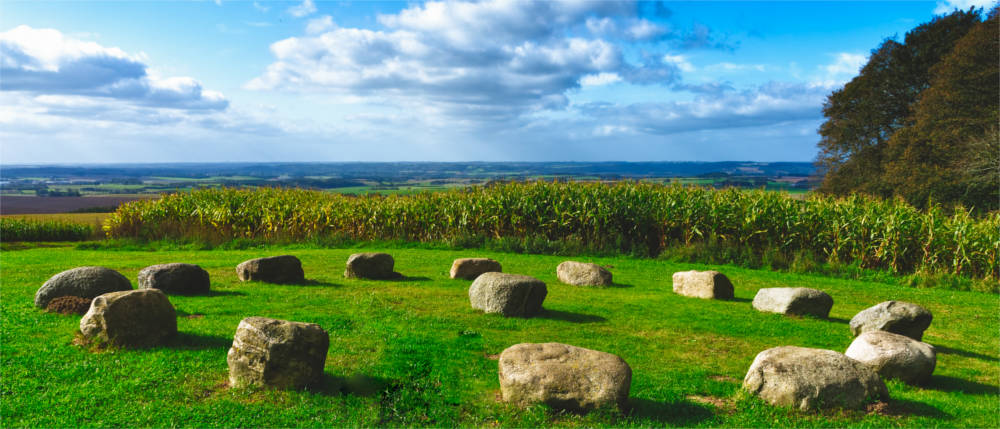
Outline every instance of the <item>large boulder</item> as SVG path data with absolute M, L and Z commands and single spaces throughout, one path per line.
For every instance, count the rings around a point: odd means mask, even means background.
M 524 405 L 535 403 L 543 403 L 555 408 L 579 412 L 607 406 L 627 407 L 632 373 L 628 364 L 621 358 L 613 354 L 557 343 L 547 343 L 541 344 L 525 343 L 515 345 L 503 351 L 499 358 L 499 377 L 503 401 Z
M 253 385 L 283 389 L 293 389 L 305 387 L 321 380 L 329 344 L 329 334 L 316 324 L 296 322 L 259 317 L 249 317 L 242 320 L 238 326 L 227 359 L 231 386 L 238 387 Z
M 394 272 L 394 260 L 392 256 L 386 253 L 366 252 L 368 253 L 359 253 L 350 255 L 346 263 L 345 278 L 352 278 L 383 280 L 394 279 L 402 276 L 398 273 Z
M 852 318 L 849 325 L 853 335 L 857 336 L 864 332 L 875 331 L 886 331 L 907 336 L 916 340 L 920 341 L 924 332 L 929 326 L 932 320 L 932 315 L 930 311 L 916 304 L 900 301 L 886 301 L 861 311 Z
M 157 289 L 140 289 L 108 293 L 98 296 L 93 300 L 89 309 L 80 321 L 80 330 L 84 337 L 96 342 L 126 347 L 148 347 L 162 344 L 177 334 L 176 311 L 163 292 Z
M 461 258 L 455 260 L 450 270 L 450 278 L 455 279 L 475 280 L 480 275 L 487 272 L 502 272 L 501 264 L 497 261 L 487 258 Z
M 804 410 L 820 408 L 860 408 L 874 399 L 888 399 L 888 392 L 884 383 L 870 367 L 835 351 L 791 346 L 784 346 L 765 350 L 756 356 L 743 382 L 743 388 L 760 397 L 772 405 L 794 407 Z
M 547 293 L 546 285 L 539 280 L 529 276 L 492 272 L 488 272 L 477 277 L 470 287 L 469 294 L 472 307 L 488 313 L 498 313 L 508 317 L 532 317 L 541 311 L 543 302 Z
M 854 340 L 844 354 L 871 367 L 884 379 L 890 378 L 899 379 L 910 384 L 920 384 L 929 380 L 936 365 L 936 352 L 933 346 L 913 339 L 909 337 L 884 331 L 870 331 L 861 334 Z
M 242 281 L 259 281 L 271 283 L 288 284 L 304 283 L 304 272 L 300 260 L 296 257 L 292 255 L 282 255 L 277 256 L 252 259 L 240 263 L 236 268 L 238 278 Z
M 131 290 L 132 286 L 129 280 L 123 275 L 116 271 L 104 267 L 92 266 L 85 266 L 64 271 L 52 277 L 41 286 L 36 293 L 34 301 L 35 306 L 39 308 L 45 308 L 52 299 L 64 296 L 74 296 L 91 299 L 106 293 L 120 291 Z
M 138 273 L 138 289 L 146 289 L 153 288 L 158 289 L 168 294 L 204 294 L 210 292 L 210 281 L 208 272 L 196 265 L 181 263 L 170 263 L 150 266 L 143 269 Z
M 684 272 L 675 272 L 672 277 L 674 293 L 686 296 L 707 299 L 732 299 L 734 296 L 734 287 L 728 278 L 723 274 L 717 271 L 697 271 L 693 270 Z
M 557 266 L 557 276 L 560 281 L 566 284 L 581 286 L 607 286 L 612 284 L 612 273 L 603 267 L 599 265 L 591 263 L 584 263 L 572 261 L 565 261 Z
M 823 318 L 827 318 L 834 303 L 832 297 L 826 293 L 816 289 L 797 287 L 790 288 L 764 288 L 759 290 L 753 299 L 752 306 L 758 311 L 784 314 L 789 315 L 808 315 Z

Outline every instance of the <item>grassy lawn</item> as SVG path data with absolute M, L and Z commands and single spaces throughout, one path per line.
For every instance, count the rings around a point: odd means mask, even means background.
M 617 286 L 599 289 L 560 285 L 554 267 L 566 257 L 463 251 L 389 249 L 406 281 L 365 281 L 343 279 L 344 260 L 358 249 L 275 248 L 233 251 L 93 251 L 58 246 L 3 252 L 0 258 L 0 419 L 3 427 L 234 426 L 248 427 L 417 426 L 671 426 L 734 427 L 815 426 L 1000 427 L 1000 302 L 995 294 L 924 289 L 716 266 L 734 281 L 737 299 L 730 301 L 706 301 L 672 294 L 670 277 L 673 271 L 710 268 L 702 265 L 624 258 L 573 258 L 612 266 Z M 847 322 L 859 310 L 889 299 L 917 302 L 935 313 L 923 340 L 938 347 L 938 365 L 930 385 L 915 388 L 891 380 L 888 385 L 893 398 L 883 412 L 844 411 L 806 412 L 771 407 L 740 392 L 740 383 L 757 352 L 785 344 L 844 351 L 852 340 Z M 48 314 L 32 307 L 34 292 L 49 277 L 72 266 L 101 265 L 118 270 L 134 281 L 141 267 L 166 262 L 197 263 L 211 273 L 213 293 L 209 296 L 169 297 L 178 311 L 179 336 L 167 346 L 152 349 L 92 351 L 72 344 L 80 317 Z M 630 413 L 599 412 L 581 416 L 553 412 L 537 405 L 524 410 L 498 402 L 497 353 L 520 342 L 560 342 L 617 354 L 633 367 Z M 331 335 L 323 384 L 311 390 L 291 392 L 228 388 L 226 355 L 239 320 L 250 315 L 318 323 Z M 471 310 L 467 293 L 470 282 L 446 278 L 453 258 L 487 256 L 501 261 L 505 272 L 533 275 L 549 285 L 544 315 L 533 319 L 508 319 Z M 829 321 L 754 312 L 749 302 L 759 287 L 804 286 L 825 290 L 836 299 Z M 233 267 L 244 259 L 288 253 L 301 258 L 309 285 L 278 285 L 238 282 Z

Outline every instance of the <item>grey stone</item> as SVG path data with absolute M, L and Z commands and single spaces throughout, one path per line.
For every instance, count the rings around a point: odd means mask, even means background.
M 52 277 L 41 286 L 36 293 L 34 300 L 35 307 L 45 308 L 52 299 L 63 296 L 74 296 L 91 299 L 106 293 L 120 291 L 131 290 L 132 286 L 129 280 L 119 272 L 104 267 L 90 266 L 85 266 L 64 271 Z
M 920 384 L 929 380 L 936 365 L 936 352 L 933 346 L 913 339 L 909 337 L 884 331 L 870 331 L 861 334 L 854 340 L 844 354 L 871 367 L 884 379 L 898 379 L 910 384 Z
M 138 289 L 146 289 L 153 288 L 158 289 L 168 294 L 204 294 L 210 292 L 210 281 L 208 272 L 196 265 L 181 263 L 171 263 L 150 266 L 143 269 L 138 273 Z
M 470 287 L 469 294 L 472 307 L 488 313 L 498 313 L 508 317 L 532 317 L 541 311 L 543 302 L 547 293 L 546 285 L 539 280 L 529 276 L 492 272 L 488 272 L 477 277 Z
M 697 271 L 693 270 L 684 272 L 675 272 L 672 277 L 673 283 L 673 291 L 678 294 L 686 296 L 707 299 L 732 299 L 734 296 L 734 287 L 728 278 L 717 271 Z
M 888 399 L 888 392 L 884 383 L 870 367 L 835 351 L 791 346 L 784 346 L 765 350 L 756 356 L 743 382 L 743 388 L 773 405 L 799 408 L 803 410 L 822 408 L 846 408 L 857 409 L 877 399 Z
M 557 343 L 547 343 L 541 344 L 525 343 L 515 345 L 503 351 L 499 358 L 499 377 L 503 400 L 523 406 L 535 403 L 544 403 L 554 408 L 580 412 L 602 407 L 615 406 L 624 409 L 628 401 L 632 371 L 628 364 L 621 358 L 613 354 Z
M 296 257 L 291 255 L 276 256 L 252 259 L 241 263 L 236 267 L 237 276 L 242 281 L 258 281 L 283 284 L 291 284 L 302 283 L 305 281 L 304 274 L 300 260 Z
M 584 263 L 572 261 L 565 261 L 558 265 L 557 270 L 557 276 L 560 281 L 566 284 L 581 286 L 607 286 L 612 284 L 612 273 L 599 265 L 591 263 Z
M 759 311 L 777 313 L 789 315 L 809 315 L 821 318 L 827 318 L 834 303 L 833 298 L 826 293 L 816 289 L 797 287 L 789 288 L 764 288 L 759 290 L 753 299 L 752 306 Z
M 849 326 L 853 335 L 857 336 L 865 332 L 879 330 L 904 335 L 919 341 L 922 339 L 923 332 L 928 328 L 932 320 L 932 315 L 930 311 L 916 304 L 900 301 L 886 301 L 861 311 L 851 319 Z
M 177 334 L 176 312 L 166 295 L 158 289 L 140 289 L 108 293 L 98 296 L 93 300 L 89 309 L 80 322 L 80 330 L 85 338 L 102 343 L 126 347 L 148 347 L 162 344 Z
M 502 272 L 501 264 L 497 261 L 487 258 L 462 258 L 454 260 L 449 276 L 453 279 L 460 279 L 473 280 L 483 273 L 490 272 Z
M 386 253 L 380 253 L 369 252 L 365 253 L 351 254 L 346 263 L 346 269 L 344 275 L 347 278 L 371 279 L 380 280 L 396 279 L 402 277 L 399 273 L 394 272 L 394 260 L 392 256 Z
M 329 345 L 329 334 L 317 324 L 296 322 L 259 317 L 249 317 L 242 320 L 238 326 L 227 359 L 231 387 L 240 387 L 253 385 L 283 389 L 297 389 L 317 383 L 321 380 Z

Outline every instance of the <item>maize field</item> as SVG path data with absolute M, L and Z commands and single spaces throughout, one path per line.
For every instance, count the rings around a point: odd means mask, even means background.
M 1 217 L 0 222 L 0 241 L 9 242 L 68 241 L 80 241 L 89 239 L 94 236 L 94 228 L 89 225 L 65 221 L 46 221 Z

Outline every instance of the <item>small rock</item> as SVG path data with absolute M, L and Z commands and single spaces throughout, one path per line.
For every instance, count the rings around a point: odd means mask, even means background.
M 236 268 L 238 278 L 242 281 L 259 281 L 271 283 L 288 284 L 304 283 L 304 272 L 300 261 L 297 257 L 290 255 L 277 256 L 253 259 L 240 263 Z
M 581 286 L 607 286 L 612 284 L 612 273 L 599 265 L 591 263 L 584 263 L 572 261 L 566 261 L 558 265 L 557 270 L 557 276 L 560 281 L 566 284 Z
M 329 344 L 329 334 L 317 324 L 296 322 L 259 317 L 250 317 L 242 320 L 237 328 L 232 346 L 229 350 L 227 360 L 229 368 L 230 384 L 235 387 L 254 385 L 284 389 L 298 389 L 321 381 Z
M 900 301 L 886 301 L 861 311 L 851 319 L 849 326 L 853 335 L 857 336 L 867 331 L 886 331 L 907 336 L 916 340 L 920 341 L 924 332 L 929 326 L 932 320 L 932 315 L 930 311 L 916 304 Z
M 73 296 L 63 296 L 51 300 L 46 307 L 47 312 L 63 314 L 69 315 L 70 314 L 84 315 L 89 309 L 92 299 Z
M 210 292 L 210 281 L 208 272 L 196 265 L 180 263 L 170 263 L 150 266 L 143 269 L 138 273 L 138 289 L 156 288 L 168 294 L 204 294 Z
M 460 279 L 473 280 L 483 273 L 490 272 L 502 272 L 501 264 L 497 261 L 487 258 L 462 258 L 454 260 L 450 272 L 450 278 L 455 279 Z
M 127 347 L 145 347 L 163 344 L 177 333 L 176 312 L 166 295 L 158 289 L 140 289 L 103 294 L 94 299 L 88 311 L 80 321 L 80 330 L 85 338 L 113 345 Z
M 844 354 L 871 367 L 884 379 L 899 379 L 910 384 L 920 384 L 929 380 L 936 365 L 936 352 L 933 346 L 913 339 L 906 336 L 884 331 L 870 331 L 861 334 L 854 340 Z
M 63 296 L 75 296 L 92 299 L 100 295 L 111 292 L 131 290 L 132 286 L 128 279 L 117 271 L 102 267 L 92 266 L 74 268 L 60 273 L 52 277 L 41 286 L 36 293 L 34 301 L 35 306 L 39 308 L 45 308 L 52 299 Z
M 380 253 L 369 252 L 365 253 L 351 254 L 346 263 L 345 278 L 351 278 L 384 280 L 395 279 L 402 276 L 398 273 L 394 272 L 394 260 L 392 256 L 386 253 Z
M 623 409 L 627 406 L 632 372 L 628 364 L 618 356 L 608 353 L 557 343 L 531 344 L 533 343 L 516 344 L 502 352 L 499 359 L 499 377 L 503 401 L 524 405 L 535 403 L 544 403 L 554 408 L 580 412 L 606 406 L 616 406 Z
M 795 407 L 805 410 L 820 408 L 845 408 L 858 409 L 875 399 L 888 399 L 887 388 L 877 374 L 868 366 L 835 351 L 789 346 L 784 346 L 765 350 L 756 356 L 743 382 L 743 388 L 773 405 Z
M 546 285 L 538 279 L 523 275 L 490 272 L 480 275 L 470 286 L 469 294 L 472 307 L 488 313 L 498 313 L 508 317 L 532 317 L 541 311 L 543 302 L 547 293 Z
M 728 278 L 724 275 L 717 271 L 697 271 L 693 270 L 684 272 L 675 272 L 672 277 L 673 283 L 673 291 L 678 294 L 686 296 L 707 299 L 732 299 L 734 296 L 734 287 Z
M 790 315 L 809 315 L 821 318 L 827 318 L 834 302 L 831 296 L 819 290 L 808 288 L 794 287 L 792 288 L 763 288 L 758 291 L 752 303 L 753 308 L 763 312 L 769 312 Z

